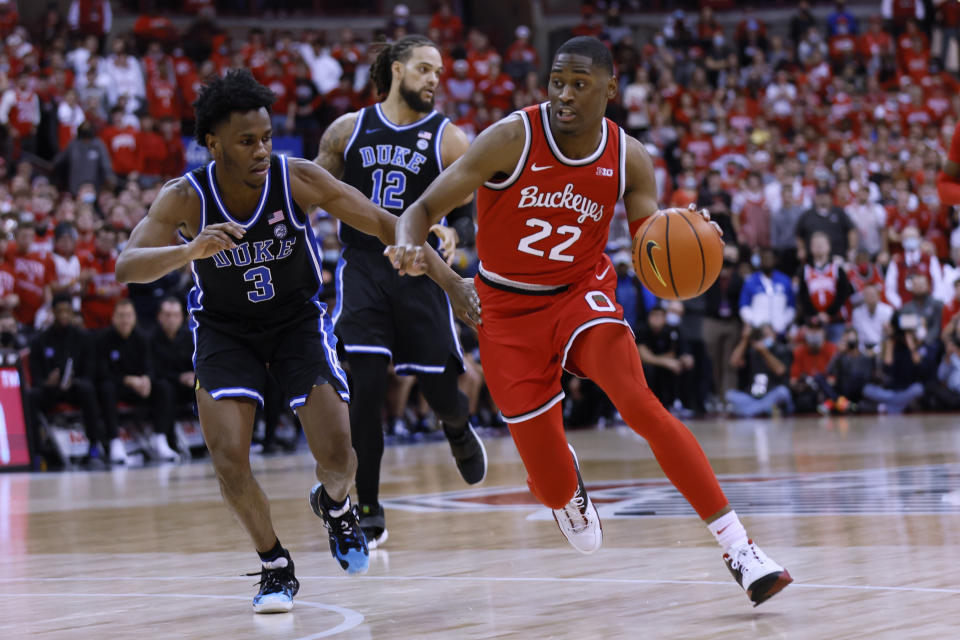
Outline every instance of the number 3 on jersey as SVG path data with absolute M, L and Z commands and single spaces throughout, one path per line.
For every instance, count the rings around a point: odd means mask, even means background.
M 517 247 L 519 251 L 540 257 L 544 256 L 544 250 L 533 248 L 533 244 L 550 236 L 555 232 L 550 222 L 535 218 L 531 218 L 526 221 L 525 225 L 539 230 L 522 238 Z M 557 235 L 570 237 L 555 245 L 550 251 L 548 259 L 563 262 L 573 262 L 575 256 L 562 253 L 578 240 L 581 234 L 581 228 L 570 225 L 562 225 L 555 230 Z
M 256 303 L 262 302 L 270 299 L 274 297 L 275 293 L 272 283 L 272 274 L 269 268 L 265 266 L 259 266 L 246 271 L 243 277 L 244 281 L 253 283 L 254 290 L 248 292 L 247 296 L 250 301 Z

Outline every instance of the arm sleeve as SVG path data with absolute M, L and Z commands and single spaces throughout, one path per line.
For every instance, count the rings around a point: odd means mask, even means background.
M 473 245 L 475 241 L 475 224 L 474 220 L 475 202 L 475 198 L 468 203 L 454 209 L 447 215 L 447 221 L 450 226 L 457 231 L 458 237 L 458 247 L 468 247 Z

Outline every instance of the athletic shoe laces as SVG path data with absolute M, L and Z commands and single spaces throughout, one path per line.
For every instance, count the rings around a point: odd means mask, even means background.
M 260 572 L 261 580 L 255 584 L 260 586 L 260 593 L 265 594 L 278 593 L 288 589 L 293 590 L 292 583 L 295 579 L 289 566 L 276 569 L 268 569 L 264 566 Z M 257 572 L 252 572 L 245 575 L 253 576 L 257 575 Z

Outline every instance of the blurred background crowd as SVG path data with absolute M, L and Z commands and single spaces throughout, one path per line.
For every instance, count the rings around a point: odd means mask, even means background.
M 79 414 L 95 453 L 119 463 L 125 457 L 118 427 L 126 410 L 145 408 L 154 426 L 149 456 L 177 459 L 173 425 L 192 393 L 191 337 L 184 327 L 183 299 L 192 282 L 186 270 L 149 285 L 118 286 L 113 275 L 115 257 L 165 181 L 204 161 L 204 151 L 191 144 L 193 101 L 205 77 L 243 66 L 277 94 L 273 117 L 277 145 L 312 159 L 324 128 L 340 115 L 377 101 L 367 71 L 380 42 L 418 31 L 440 44 L 446 65 L 436 105 L 471 137 L 513 110 L 543 101 L 552 48 L 571 35 L 596 35 L 612 48 L 620 90 L 607 115 L 647 145 L 654 161 L 661 206 L 705 206 L 724 230 L 726 245 L 722 275 L 705 295 L 682 303 L 660 301 L 643 289 L 631 271 L 630 240 L 621 204 L 607 246 L 619 275 L 618 298 L 636 335 L 649 383 L 665 405 L 682 417 L 960 409 L 960 222 L 955 209 L 940 202 L 936 183 L 960 115 L 960 3 L 953 0 L 876 0 L 816 3 L 701 1 L 476 3 L 469 0 L 413 3 L 359 2 L 346 9 L 323 2 L 182 0 L 181 6 L 145 1 L 74 0 L 38 8 L 0 1 L 0 347 L 24 357 L 35 451 L 43 451 L 44 428 L 59 411 Z M 391 437 L 407 440 L 436 427 L 411 378 L 395 377 L 383 421 Z M 565 417 L 569 426 L 615 423 L 616 412 L 596 386 L 572 377 L 566 381 Z M 477 426 L 502 427 L 485 391 L 474 337 L 463 331 L 468 363 L 462 382 Z M 310 212 L 329 276 L 340 258 L 335 224 L 323 211 Z M 296 443 L 276 440 L 281 402 L 269 402 L 259 440 L 267 450 Z M 463 246 L 453 265 L 466 276 L 476 272 L 476 252 Z M 331 281 L 323 296 L 330 303 L 337 295 Z

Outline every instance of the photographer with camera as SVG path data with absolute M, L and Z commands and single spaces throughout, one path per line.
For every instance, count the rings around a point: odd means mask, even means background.
M 798 413 L 813 413 L 828 399 L 836 397 L 836 393 L 826 376 L 828 366 L 837 352 L 837 345 L 827 339 L 825 328 L 818 316 L 812 316 L 808 321 L 800 335 L 800 344 L 795 347 L 790 372 L 790 388 L 793 394 L 793 400 Z
M 917 314 L 897 311 L 886 329 L 881 358 L 882 385 L 871 383 L 864 386 L 863 397 L 877 404 L 877 410 L 882 413 L 900 414 L 923 397 L 925 385 L 933 378 L 936 369 L 937 359 L 936 349 L 930 346 L 918 336 L 926 334 L 923 318 Z
M 844 330 L 842 338 L 838 346 L 838 353 L 828 365 L 826 379 L 834 393 L 817 408 L 822 413 L 840 413 L 856 412 L 858 403 L 862 400 L 863 390 L 866 384 L 874 381 L 876 374 L 877 358 L 867 350 L 861 349 L 860 342 L 856 329 L 849 327 Z
M 774 330 L 769 323 L 755 329 L 745 324 L 740 340 L 732 352 L 730 364 L 741 373 L 740 378 L 743 382 L 741 389 L 728 389 L 724 396 L 731 414 L 738 417 L 770 416 L 778 408 L 785 413 L 792 413 L 794 408 L 790 391 L 786 385 L 791 358 L 790 349 L 778 339 Z

